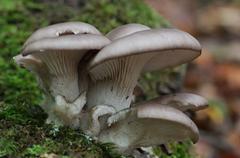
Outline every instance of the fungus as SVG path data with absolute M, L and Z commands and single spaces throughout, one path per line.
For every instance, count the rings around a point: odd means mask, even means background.
M 144 103 L 146 103 L 150 104 L 151 103 L 157 103 L 163 105 L 170 106 L 184 112 L 188 110 L 195 111 L 201 110 L 206 108 L 208 105 L 208 101 L 204 98 L 201 96 L 189 93 L 175 93 L 177 94 L 172 94 L 164 96 L 162 96 L 149 100 Z M 134 105 L 137 106 L 138 106 L 138 104 Z M 140 105 L 142 104 L 141 102 Z
M 167 143 L 173 141 L 182 141 L 190 138 L 194 142 L 198 141 L 199 134 L 198 130 L 196 126 L 192 120 L 179 110 L 169 106 L 164 106 L 159 104 L 153 103 L 148 104 L 142 104 L 142 105 L 120 111 L 111 116 L 111 119 L 108 119 L 109 127 L 103 130 L 102 131 L 99 136 L 99 140 L 103 142 L 113 142 L 117 146 L 120 151 L 125 153 L 129 152 L 133 149 L 136 148 L 162 144 Z
M 68 116 L 72 116 L 72 113 L 67 114 L 67 112 L 72 112 L 77 113 L 72 109 L 76 109 L 79 114 L 86 101 L 85 97 L 87 88 L 87 74 L 82 74 L 82 76 L 79 76 L 78 71 L 78 66 L 80 61 L 85 54 L 94 53 L 89 50 L 98 50 L 100 49 L 110 42 L 107 38 L 103 36 L 92 26 L 88 24 L 80 23 L 75 23 L 71 22 L 69 23 L 65 23 L 53 25 L 39 30 L 30 37 L 25 44 L 23 48 L 22 55 L 26 57 L 30 55 L 39 60 L 43 63 L 48 73 L 46 76 L 42 76 L 43 80 L 48 77 L 49 82 L 45 86 L 48 92 L 55 100 L 56 105 L 52 106 L 53 107 L 64 106 L 60 108 L 52 108 L 52 110 L 57 109 L 57 111 L 52 111 L 58 115 L 57 116 L 63 124 L 69 124 L 62 120 L 61 119 L 65 117 L 64 115 Z M 82 99 L 81 101 L 78 101 L 78 97 Z M 78 102 L 78 105 L 73 104 Z M 63 111 L 59 111 L 61 108 Z M 85 65 L 80 65 L 83 67 Z M 73 32 L 74 34 L 69 33 Z
M 182 64 L 190 61 L 200 55 L 201 51 L 201 47 L 197 40 L 187 33 L 174 29 L 150 29 L 149 27 L 139 24 L 130 24 L 121 26 L 113 30 L 104 36 L 94 27 L 88 24 L 79 22 L 71 22 L 52 25 L 35 32 L 25 43 L 21 54 L 13 58 L 18 65 L 22 66 L 36 74 L 40 84 L 46 95 L 46 101 L 42 106 L 49 115 L 47 122 L 53 121 L 58 124 L 68 125 L 74 127 L 79 127 L 88 134 L 98 137 L 100 141 L 115 143 L 120 150 L 124 152 L 140 147 L 162 144 L 172 141 L 181 141 L 189 138 L 195 143 L 198 139 L 198 130 L 196 126 L 189 117 L 182 112 L 189 110 L 196 111 L 207 107 L 207 101 L 200 96 L 188 93 L 180 93 L 156 98 L 145 102 L 130 106 L 134 96 L 133 92 L 141 72 L 160 70 L 165 68 Z M 81 110 L 86 103 L 86 93 L 87 95 L 87 104 L 86 109 Z M 102 117 L 107 115 L 111 115 L 108 117 Z
M 101 34 L 95 27 L 89 24 L 81 22 L 67 22 L 63 23 L 60 23 L 48 26 L 40 29 L 34 32 L 25 42 L 23 47 L 25 47 L 29 44 L 38 40 L 46 38 L 52 38 L 66 35 L 87 34 Z
M 90 62 L 88 69 L 91 78 L 93 82 L 89 88 L 88 95 L 88 107 L 99 105 L 111 105 L 118 111 L 129 107 L 133 96 L 133 90 L 137 83 L 140 74 L 143 69 L 149 70 L 149 68 L 155 66 L 153 70 L 165 68 L 170 66 L 174 66 L 188 62 L 200 55 L 201 47 L 197 40 L 185 32 L 173 29 L 158 29 L 154 30 L 147 30 L 136 32 L 112 41 L 113 42 L 103 48 L 99 52 Z M 158 62 L 153 61 L 157 58 Z
M 13 59 L 19 66 L 24 68 L 35 74 L 37 78 L 38 82 L 40 86 L 44 91 L 46 94 L 47 92 L 45 85 L 50 81 L 44 76 L 49 75 L 47 71 L 47 69 L 44 64 L 43 64 L 41 60 L 37 59 L 33 56 L 32 55 L 24 56 L 22 54 L 16 55 L 18 56 L 13 57 Z
M 36 58 L 41 60 L 45 64 L 49 71 L 51 75 L 45 77 L 51 77 L 52 81 L 50 86 L 50 90 L 53 96 L 62 95 L 68 102 L 72 102 L 78 97 L 80 93 L 78 87 L 78 65 L 80 60 L 85 54 L 89 50 L 100 49 L 109 42 L 106 38 L 100 35 L 88 34 L 83 34 L 81 35 L 67 35 L 54 38 L 41 39 L 28 45 L 24 48 L 22 52 L 23 56 L 30 54 Z
M 114 40 L 116 40 L 122 37 L 132 34 L 136 32 L 147 30 L 150 30 L 150 28 L 146 26 L 141 24 L 131 23 L 132 24 L 128 24 L 120 26 L 114 29 L 107 34 L 106 37 L 113 41 Z

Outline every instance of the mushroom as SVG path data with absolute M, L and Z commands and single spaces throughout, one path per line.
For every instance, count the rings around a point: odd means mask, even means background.
M 147 30 L 150 30 L 150 28 L 146 26 L 141 24 L 131 23 L 132 24 L 128 24 L 120 26 L 114 29 L 107 34 L 106 37 L 113 41 L 114 40 L 116 40 L 125 36 L 132 34 L 136 32 Z
M 81 128 L 87 133 L 91 135 L 97 135 L 99 132 L 101 128 L 100 122 L 98 122 L 98 117 L 105 115 L 113 114 L 115 112 L 114 107 L 111 107 L 111 105 L 97 105 L 96 107 L 92 108 L 94 106 L 90 106 L 85 113 L 85 114 L 82 115 L 85 117 L 87 116 L 91 118 L 89 118 L 81 119 L 84 120 L 90 120 L 88 126 L 85 126 L 83 122 L 82 124 L 81 122 L 82 126 Z M 145 25 L 132 23 L 133 24 L 128 24 L 120 26 L 114 29 L 105 36 L 111 40 L 115 40 L 124 36 L 130 35 L 130 34 L 141 31 L 145 30 L 149 30 L 150 28 L 146 26 Z M 134 96 L 132 99 L 134 100 Z
M 62 95 L 67 101 L 72 102 L 78 97 L 80 93 L 78 87 L 78 75 L 77 71 L 79 62 L 82 57 L 86 54 L 88 50 L 100 49 L 104 46 L 109 43 L 109 40 L 103 36 L 99 35 L 89 34 L 83 34 L 81 35 L 68 35 L 62 36 L 55 38 L 48 38 L 39 40 L 28 45 L 24 48 L 22 53 L 24 57 L 25 56 L 30 54 L 36 58 L 41 60 L 45 64 L 48 69 L 50 76 L 45 76 L 52 78 L 51 86 L 49 87 L 51 92 L 53 96 Z
M 88 70 L 93 83 L 90 85 L 87 97 L 88 102 L 86 107 L 90 108 L 97 105 L 111 105 L 118 111 L 130 107 L 131 102 L 133 95 L 133 90 L 137 83 L 139 76 L 143 69 L 149 70 L 149 65 L 158 66 L 158 70 L 164 68 L 181 64 L 188 62 L 200 55 L 201 51 L 201 47 L 197 40 L 187 33 L 174 29 L 157 29 L 153 30 L 147 30 L 136 32 L 112 41 L 109 45 L 105 46 L 90 62 L 88 66 Z M 158 63 L 151 63 L 155 57 L 159 59 Z
M 111 142 L 115 144 L 121 152 L 127 153 L 136 148 L 149 146 L 167 143 L 173 141 L 182 141 L 190 138 L 194 142 L 198 141 L 199 134 L 198 130 L 196 126 L 192 120 L 179 110 L 169 106 L 166 106 L 154 103 L 148 104 L 142 104 L 142 105 L 120 111 L 111 116 L 111 120 L 108 119 L 109 127 L 103 130 L 102 131 L 99 136 L 99 140 L 103 142 Z
M 52 106 L 53 114 L 54 112 L 63 124 L 68 124 L 72 118 L 76 118 L 77 113 L 79 114 L 86 102 L 87 78 L 86 80 L 87 74 L 78 75 L 78 66 L 83 56 L 90 53 L 95 55 L 94 51 L 89 50 L 98 50 L 111 42 L 108 39 L 100 34 L 94 27 L 88 24 L 82 23 L 69 23 L 57 24 L 41 29 L 35 33 L 28 39 L 23 48 L 22 55 L 26 57 L 30 55 L 42 62 L 47 70 L 48 74 L 49 75 L 43 76 L 44 79 L 48 77 L 49 83 L 45 86 L 48 92 L 55 100 L 56 105 Z M 63 115 L 73 117 L 68 119 L 70 120 L 63 119 Z M 81 98 L 81 101 L 77 100 Z M 80 65 L 83 67 L 85 65 Z
M 43 76 L 49 75 L 44 64 L 43 64 L 41 60 L 37 59 L 31 55 L 25 56 L 21 55 L 23 54 L 16 55 L 18 56 L 13 57 L 13 59 L 19 66 L 24 68 L 35 74 L 37 78 L 38 82 L 40 86 L 44 91 L 45 93 L 47 92 L 46 87 L 43 87 L 49 82 L 48 78 L 47 78 Z
M 201 96 L 195 94 L 189 93 L 175 93 L 177 94 L 172 94 L 158 97 L 147 101 L 143 104 L 149 103 L 147 104 L 156 103 L 163 105 L 170 106 L 184 112 L 189 110 L 194 111 L 196 111 L 204 109 L 208 106 L 208 101 L 204 98 Z M 138 104 L 134 105 L 136 106 L 141 105 L 142 103 Z
M 51 106 L 48 106 L 54 104 L 54 100 L 53 98 L 48 91 L 46 85 L 48 85 L 50 81 L 48 77 L 45 76 L 49 76 L 49 74 L 46 67 L 42 62 L 41 60 L 37 59 L 31 55 L 23 56 L 22 54 L 16 55 L 18 56 L 13 57 L 14 60 L 19 66 L 24 68 L 35 74 L 36 77 L 39 85 L 42 90 L 43 90 L 45 94 L 45 98 L 42 104 L 40 105 L 44 110 L 46 112 L 49 114 L 49 118 L 47 119 L 47 123 L 48 123 L 52 122 L 49 120 L 55 120 L 55 124 L 57 120 L 56 117 L 52 111 Z
M 65 35 L 88 34 L 101 34 L 95 27 L 89 24 L 81 22 L 66 22 L 64 23 L 60 23 L 48 26 L 40 29 L 34 32 L 25 42 L 23 47 L 25 47 L 29 44 L 38 40 L 46 38 L 52 38 L 61 36 Z

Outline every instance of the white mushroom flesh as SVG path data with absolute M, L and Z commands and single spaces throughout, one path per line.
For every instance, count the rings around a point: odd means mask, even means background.
M 50 91 L 53 96 L 61 95 L 69 102 L 73 102 L 79 95 L 80 94 L 78 86 L 78 71 L 77 69 L 79 60 L 80 60 L 85 53 L 86 51 L 80 52 L 82 51 L 70 51 L 58 50 L 56 51 L 45 51 L 40 53 L 36 53 L 32 55 L 37 58 L 38 58 L 43 61 L 46 65 L 48 69 L 50 75 L 51 81 L 51 85 L 49 88 Z M 85 84 L 87 83 L 83 83 L 81 84 Z
M 147 54 L 134 55 L 117 59 L 114 59 L 99 65 L 93 69 L 90 70 L 90 74 L 93 81 L 93 84 L 89 86 L 88 99 L 88 106 L 93 106 L 101 104 L 106 105 L 110 105 L 115 107 L 117 111 L 124 109 L 129 107 L 131 102 L 133 99 L 133 91 L 143 67 L 148 60 L 154 55 L 150 53 L 145 53 Z

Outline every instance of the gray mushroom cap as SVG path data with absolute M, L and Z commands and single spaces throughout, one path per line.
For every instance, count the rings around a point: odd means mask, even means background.
M 128 24 L 120 26 L 116 28 L 109 32 L 109 33 L 105 36 L 111 40 L 115 40 L 128 35 L 132 34 L 136 32 L 147 30 L 150 30 L 150 28 L 146 26 L 141 24 L 131 23 L 132 24 Z
M 80 35 L 68 35 L 57 37 L 48 38 L 40 39 L 26 46 L 22 51 L 22 53 L 24 56 L 30 54 L 43 53 L 44 51 L 63 50 L 67 51 L 76 50 L 91 50 L 100 49 L 106 45 L 110 43 L 110 41 L 105 37 L 101 35 L 91 34 L 82 34 Z
M 148 30 L 137 32 L 114 41 L 110 44 L 102 49 L 95 57 L 91 62 L 88 69 L 94 69 L 98 65 L 105 62 L 129 56 L 145 54 L 154 54 L 152 58 L 147 63 L 144 68 L 145 71 L 150 71 L 159 70 L 168 67 L 174 66 L 188 62 L 199 56 L 201 53 L 201 47 L 198 41 L 193 37 L 187 33 L 179 30 L 173 29 L 157 29 L 153 30 Z
M 172 94 L 164 96 L 162 96 L 149 100 L 144 103 L 140 103 L 139 105 L 144 104 L 148 104 L 155 103 L 159 104 L 173 107 L 181 111 L 188 111 L 186 110 L 196 111 L 204 109 L 208 107 L 208 103 L 207 99 L 206 99 L 201 96 L 195 94 L 189 93 L 175 93 L 177 94 Z M 134 106 L 138 106 L 138 103 L 137 105 Z
M 100 35 L 101 33 L 93 26 L 89 24 L 81 22 L 67 22 L 63 23 L 60 23 L 48 26 L 40 29 L 34 32 L 27 40 L 24 44 L 24 47 L 30 43 L 34 42 L 34 41 L 46 38 L 51 38 L 58 37 L 62 35 L 71 34 L 96 34 Z
M 185 114 L 178 110 L 174 108 L 157 104 L 147 104 L 132 108 L 128 112 L 126 109 L 115 114 L 115 115 L 122 116 L 121 120 L 112 125 L 101 133 L 99 137 L 101 141 L 106 142 L 114 142 L 122 151 L 131 150 L 135 148 L 155 145 L 167 143 L 173 141 L 182 141 L 187 139 L 191 139 L 194 142 L 198 141 L 199 135 L 198 129 L 192 120 L 188 118 Z

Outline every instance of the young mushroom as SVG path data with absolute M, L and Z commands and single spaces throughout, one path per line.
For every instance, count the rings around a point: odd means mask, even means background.
M 146 30 L 137 32 L 112 41 L 109 45 L 105 46 L 90 62 L 88 69 L 91 78 L 93 82 L 89 88 L 87 99 L 88 100 L 87 107 L 90 108 L 94 106 L 100 105 L 113 106 L 117 112 L 123 109 L 129 108 L 133 97 L 133 90 L 137 83 L 139 76 L 143 69 L 148 70 L 148 66 L 152 64 L 157 65 L 158 70 L 164 68 L 181 64 L 188 62 L 200 55 L 201 51 L 201 47 L 197 40 L 187 33 L 174 29 L 157 29 L 153 30 Z M 156 63 L 154 60 L 156 59 L 160 60 Z
M 173 108 L 169 106 L 164 106 L 159 104 L 153 103 L 148 104 L 142 104 L 142 105 L 120 111 L 112 116 L 111 119 L 114 119 L 115 116 L 118 122 L 110 121 L 113 123 L 110 127 L 103 130 L 102 131 L 99 136 L 100 141 L 105 142 L 111 142 L 115 143 L 118 148 L 121 152 L 127 153 L 136 148 L 149 146 L 167 143 L 173 141 L 182 141 L 187 139 L 191 139 L 194 143 L 198 140 L 199 134 L 198 130 L 194 122 L 183 113 L 177 109 Z
M 49 72 L 48 72 L 46 67 L 45 66 L 42 62 L 31 55 L 24 56 L 21 54 L 18 55 L 12 58 L 16 63 L 18 65 L 21 67 L 26 69 L 33 73 L 36 76 L 38 84 L 39 84 L 40 88 L 44 91 L 45 97 L 45 98 L 43 102 L 40 106 L 49 114 L 49 117 L 47 121 L 48 122 L 50 123 L 50 120 L 57 120 L 54 115 L 55 114 L 51 112 L 52 110 L 50 105 L 54 104 L 54 100 L 53 98 L 48 91 L 46 86 L 49 85 L 50 81 L 48 77 L 45 76 L 49 76 Z
M 66 125 L 77 126 L 78 119 L 77 118 L 82 109 L 86 102 L 87 78 L 86 80 L 87 74 L 83 74 L 79 77 L 78 70 L 79 63 L 84 55 L 95 52 L 89 50 L 98 50 L 111 42 L 108 39 L 100 34 L 93 26 L 83 23 L 71 22 L 69 23 L 65 23 L 53 25 L 39 30 L 30 37 L 25 44 L 23 48 L 22 55 L 26 57 L 30 55 L 42 62 L 47 70 L 48 74 L 42 77 L 43 79 L 48 78 L 49 82 L 45 86 L 48 92 L 55 100 L 55 105 L 46 105 L 52 107 L 53 113 L 55 113 L 56 117 L 50 117 L 53 118 L 59 118 L 58 122 Z M 85 65 L 80 65 L 83 67 Z
M 146 30 L 150 30 L 151 29 L 147 26 L 140 24 L 135 23 L 131 23 L 129 24 L 123 25 L 116 28 L 109 32 L 109 33 L 105 36 L 111 40 L 111 41 L 116 40 L 123 37 L 137 32 Z
M 147 104 L 156 103 L 163 105 L 170 106 L 184 112 L 189 111 L 187 110 L 196 111 L 201 110 L 207 108 L 208 104 L 208 101 L 204 98 L 201 96 L 195 94 L 189 93 L 177 93 L 173 94 L 162 96 L 146 101 L 144 104 L 149 103 Z M 138 104 L 134 105 L 136 106 L 141 105 L 142 103 Z
M 31 55 L 25 56 L 22 55 L 22 54 L 16 55 L 18 56 L 13 57 L 13 59 L 19 66 L 24 68 L 35 74 L 37 78 L 39 84 L 41 88 L 47 92 L 45 87 L 43 86 L 46 85 L 48 81 L 49 83 L 48 78 L 44 78 L 44 76 L 48 75 L 48 73 L 45 66 L 42 62 Z M 44 83 L 45 81 L 45 85 Z

